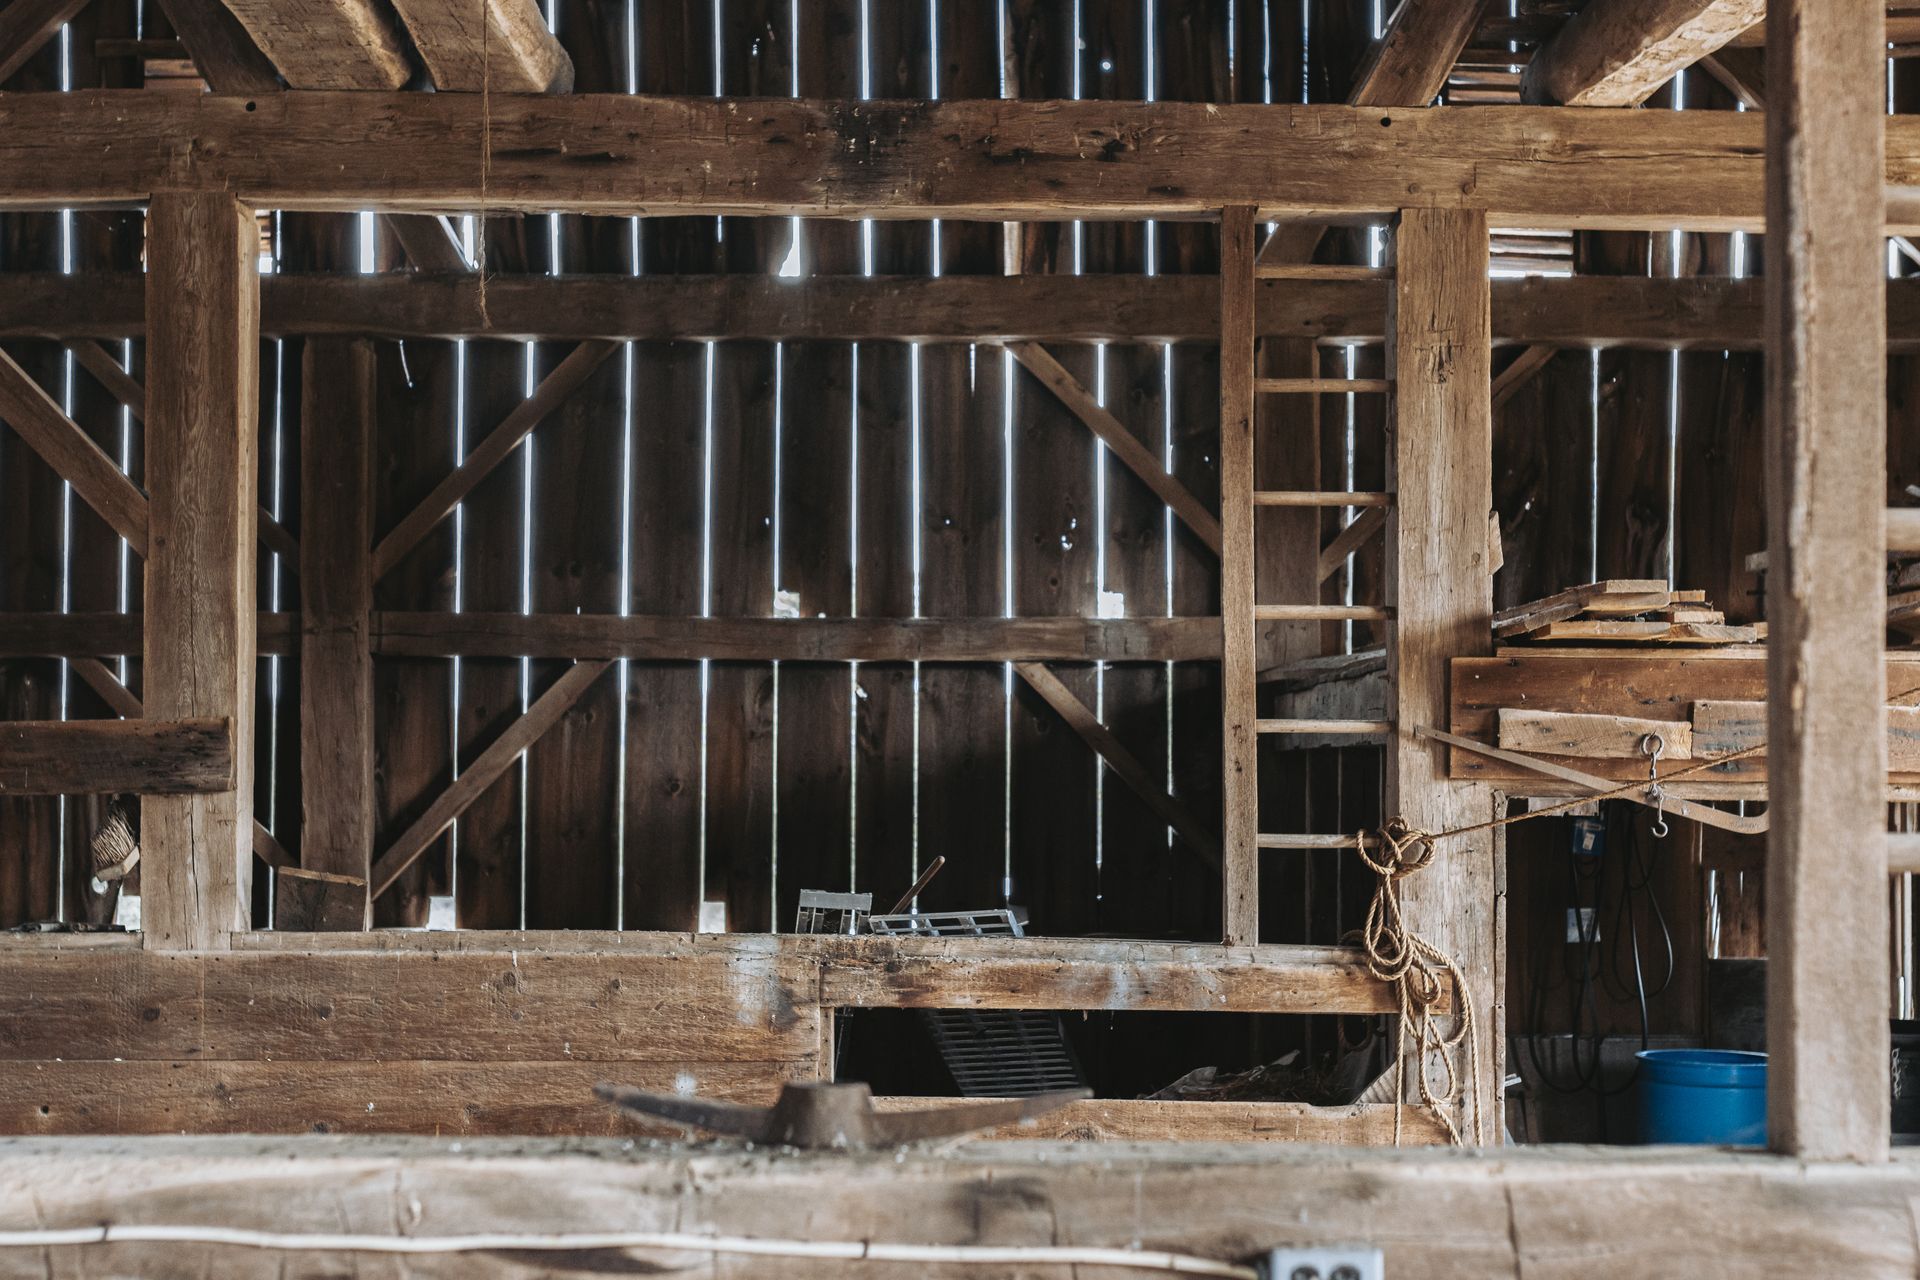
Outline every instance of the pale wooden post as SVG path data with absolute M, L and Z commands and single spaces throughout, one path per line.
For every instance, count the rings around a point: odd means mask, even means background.
M 1395 282 L 1388 326 L 1389 368 L 1395 382 L 1387 483 L 1395 496 L 1386 531 L 1386 598 L 1395 611 L 1386 643 L 1394 725 L 1386 755 L 1385 814 L 1432 833 L 1485 822 L 1493 799 L 1487 786 L 1448 780 L 1445 748 L 1415 737 L 1416 727 L 1447 725 L 1447 669 L 1450 658 L 1491 653 L 1492 571 L 1488 545 L 1488 514 L 1491 509 L 1491 340 L 1488 225 L 1483 210 L 1419 209 L 1402 212 L 1395 239 Z M 1453 957 L 1476 1003 L 1480 1114 L 1497 1128 L 1502 1072 L 1504 871 L 1496 862 L 1491 832 L 1443 841 L 1431 865 L 1401 882 L 1407 927 Z
M 1769 838 L 1767 868 L 1769 1135 L 1774 1149 L 1810 1158 L 1885 1160 L 1890 1123 L 1888 1009 L 1884 998 L 1886 953 L 1885 737 L 1883 644 L 1884 534 L 1876 514 L 1885 508 L 1884 26 L 1880 0 L 1771 0 L 1768 15 L 1766 310 L 1769 567 Z
M 253 699 L 256 650 L 258 235 L 252 212 L 226 192 L 156 194 L 148 210 L 146 480 L 150 500 L 144 624 L 144 710 L 153 719 L 220 717 L 232 722 L 234 789 L 210 794 L 145 798 L 143 804 L 143 926 L 148 947 L 173 950 L 225 949 L 232 933 L 249 927 L 253 845 Z
M 374 798 L 373 664 L 370 643 L 372 516 L 371 460 L 373 444 L 375 357 L 372 343 L 364 339 L 311 338 L 305 345 L 302 368 L 300 577 L 303 621 L 300 662 L 302 828 L 301 864 L 304 869 L 367 880 L 376 836 Z M 362 884 L 358 894 L 362 928 L 370 923 L 370 900 Z M 343 918 L 352 918 L 339 885 Z
M 1254 209 L 1237 205 L 1223 211 L 1220 268 L 1221 302 L 1220 514 L 1221 536 L 1221 608 L 1223 631 L 1223 938 L 1229 945 L 1258 943 L 1258 752 L 1256 691 L 1254 521 Z

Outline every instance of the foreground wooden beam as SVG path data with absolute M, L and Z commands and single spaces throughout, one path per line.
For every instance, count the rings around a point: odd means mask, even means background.
M 1886 486 L 1883 189 L 1872 181 L 1884 118 L 1884 7 L 1879 0 L 1771 0 L 1768 11 L 1767 312 L 1769 835 L 1767 869 L 1769 1140 L 1776 1150 L 1821 1159 L 1884 1161 L 1889 1146 L 1885 774 L 1884 720 L 1883 609 L 1885 578 L 1883 522 L 1860 517 L 1884 507 Z
M 151 720 L 0 721 L 0 795 L 129 794 L 152 796 L 183 796 L 230 791 L 234 777 L 233 733 L 230 723 L 223 719 Z
M 1393 12 L 1384 35 L 1371 47 L 1348 102 L 1361 107 L 1421 107 L 1433 102 L 1445 86 L 1446 79 L 1479 24 L 1480 12 L 1475 6 L 1447 0 L 1403 0 Z
M 1910 1225 L 1920 1165 L 1830 1166 L 1719 1149 L 1517 1148 L 1494 1160 L 1467 1160 L 1448 1150 L 1284 1149 L 1247 1143 L 1122 1146 L 990 1142 L 820 1156 L 700 1145 L 648 1146 L 581 1104 L 581 1131 L 609 1136 L 450 1145 L 445 1138 L 161 1137 L 92 1143 L 33 1136 L 0 1147 L 0 1219 L 11 1227 L 95 1229 L 104 1223 L 207 1222 L 249 1232 L 405 1235 L 604 1233 L 622 1223 L 661 1225 L 694 1237 L 1048 1248 L 1059 1245 L 1162 1250 L 1250 1265 L 1273 1248 L 1369 1244 L 1383 1249 L 1386 1276 L 1442 1280 L 1581 1275 L 1599 1257 L 1610 1274 L 1912 1276 L 1920 1262 Z M 366 1254 L 129 1243 L 12 1251 L 42 1271 L 172 1275 L 185 1265 L 238 1280 L 366 1268 Z M 925 1262 L 728 1258 L 685 1247 L 622 1252 L 620 1265 L 669 1272 L 890 1279 L 928 1275 Z M 558 1259 L 498 1250 L 460 1254 L 441 1269 L 479 1278 L 514 1277 Z M 947 1274 L 1129 1275 L 1115 1268 L 1046 1266 L 1034 1258 L 995 1267 L 940 1267 Z M 457 1072 L 420 1072 L 419 1091 L 463 1092 Z M 285 1072 L 267 1096 L 305 1102 Z M 102 1110 L 132 1103 L 103 1089 L 90 1100 Z M 504 1103 L 505 1114 L 534 1121 L 543 1109 Z M 235 1110 L 262 1106 L 238 1088 L 229 1090 Z M 407 1215 L 395 1223 L 394 1188 L 405 1187 Z M 500 1074 L 503 1085 L 537 1081 L 537 1073 Z M 564 1074 L 571 1089 L 593 1076 L 577 1066 Z M 210 1086 L 222 1063 L 195 1072 Z M 548 1085 L 536 1097 L 566 1097 Z
M 220 0 L 159 0 L 160 7 L 183 43 L 202 78 L 214 92 L 229 94 L 266 94 L 285 89 L 272 62 L 263 55 L 246 30 Z
M 301 508 L 304 523 L 300 572 L 303 631 L 299 666 L 301 803 L 301 863 L 307 870 L 358 879 L 361 928 L 371 922 L 366 887 L 376 836 L 373 656 L 370 647 L 373 582 L 369 561 L 372 532 L 376 355 L 369 340 L 311 339 L 305 345 L 301 378 Z M 351 895 L 351 886 L 331 882 L 314 888 L 308 898 L 329 903 L 328 919 L 338 918 L 337 901 Z
M 1677 74 L 1761 22 L 1767 12 L 1766 0 L 1595 0 L 1566 23 L 1532 59 L 1521 79 L 1522 98 L 1529 103 L 1592 107 L 1628 107 L 1640 104 Z
M 1452 658 L 1491 650 L 1492 572 L 1485 529 L 1493 498 L 1487 223 L 1477 212 L 1409 210 L 1403 212 L 1394 239 L 1396 296 L 1389 356 L 1396 387 L 1388 450 L 1388 486 L 1396 495 L 1386 525 L 1386 596 L 1397 612 L 1386 637 L 1392 723 L 1385 763 L 1385 814 L 1402 818 L 1414 829 L 1438 833 L 1483 823 L 1493 806 L 1487 787 L 1448 781 L 1440 749 L 1413 736 L 1417 726 L 1438 724 L 1447 712 L 1447 663 Z M 1432 865 L 1400 882 L 1407 927 L 1453 958 L 1477 1005 L 1478 1092 L 1459 1130 L 1476 1144 L 1498 1134 L 1503 1054 L 1503 880 L 1490 832 L 1442 841 Z
M 232 724 L 234 768 L 229 790 L 193 797 L 149 797 L 143 801 L 143 925 L 147 944 L 160 949 L 217 949 L 249 921 L 252 862 L 257 470 L 258 238 L 252 211 L 223 193 L 155 196 L 148 213 L 149 318 L 146 467 L 150 492 L 143 675 L 146 712 L 157 720 L 217 716 Z
M 1217 341 L 1218 280 L 1209 275 L 818 277 L 800 283 L 749 276 L 492 276 L 483 306 L 475 276 L 394 274 L 375 276 L 272 275 L 262 280 L 263 332 L 279 335 L 659 341 L 701 339 L 919 341 Z M 1693 350 L 1758 349 L 1762 342 L 1762 280 L 1718 278 L 1589 277 L 1496 279 L 1491 284 L 1496 344 Z M 17 273 L 0 294 L 0 338 L 138 338 L 144 334 L 143 278 L 135 274 Z M 1260 280 L 1255 283 L 1256 325 L 1262 337 L 1378 342 L 1385 336 L 1386 283 L 1348 280 Z M 1889 351 L 1920 350 L 1920 278 L 1887 281 Z
M 256 207 L 334 211 L 776 215 L 1003 220 L 1210 218 L 1225 204 L 1254 203 L 1262 220 L 1376 218 L 1419 194 L 1430 206 L 1482 208 L 1504 225 L 1757 231 L 1762 217 L 1761 121 L 1741 112 L 1670 112 L 1648 117 L 1501 107 L 1415 109 L 1160 102 L 961 100 L 926 102 L 318 92 L 251 97 L 97 91 L 9 95 L 0 102 L 0 208 L 54 208 L 136 203 L 157 190 L 221 189 Z M 1884 178 L 1893 185 L 1920 185 L 1920 120 L 1899 118 L 1888 126 Z

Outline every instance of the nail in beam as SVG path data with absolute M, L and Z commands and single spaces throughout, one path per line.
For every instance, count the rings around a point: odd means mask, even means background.
M 1776 1150 L 1818 1159 L 1886 1160 L 1890 1147 L 1884 734 L 1860 731 L 1884 718 L 1883 610 L 1884 576 L 1882 521 L 1861 518 L 1886 504 L 1883 191 L 1875 176 L 1885 126 L 1882 0 L 1771 0 L 1767 22 L 1766 438 L 1768 451 L 1769 785 L 1771 823 L 1767 863 L 1769 1138 Z
M 149 491 L 149 550 L 145 568 L 145 711 L 156 719 L 226 717 L 233 726 L 233 788 L 210 794 L 143 799 L 143 922 L 146 946 L 164 950 L 225 949 L 233 932 L 248 929 L 251 897 L 257 467 L 258 237 L 252 211 L 225 193 L 156 193 L 148 208 L 147 476 Z

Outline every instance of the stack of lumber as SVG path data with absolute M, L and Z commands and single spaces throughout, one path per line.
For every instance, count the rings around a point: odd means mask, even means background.
M 1497 613 L 1493 628 L 1496 639 L 1579 644 L 1610 643 L 1708 645 L 1752 644 L 1764 639 L 1764 626 L 1727 625 L 1724 614 L 1710 605 L 1701 590 L 1670 590 L 1663 579 L 1614 579 L 1586 584 Z

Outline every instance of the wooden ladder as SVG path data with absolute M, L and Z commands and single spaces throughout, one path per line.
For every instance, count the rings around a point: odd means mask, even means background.
M 1256 282 L 1261 279 L 1391 279 L 1388 270 L 1363 267 L 1266 263 L 1256 258 L 1254 209 L 1238 205 L 1223 212 L 1221 271 L 1221 609 L 1223 625 L 1223 821 L 1224 932 L 1227 943 L 1244 944 L 1258 941 L 1258 859 L 1261 850 L 1354 847 L 1354 836 L 1261 832 L 1258 817 L 1258 741 L 1263 734 L 1377 735 L 1391 732 L 1389 720 L 1260 719 L 1257 704 L 1258 653 L 1257 627 L 1264 622 L 1393 621 L 1391 606 L 1308 603 L 1263 603 L 1257 598 L 1254 524 L 1260 508 L 1353 508 L 1384 513 L 1392 507 L 1392 495 L 1382 492 L 1260 489 L 1256 487 L 1256 404 L 1260 398 L 1345 394 L 1388 395 L 1393 383 L 1385 378 L 1257 377 Z M 1318 545 L 1300 552 L 1319 557 Z

